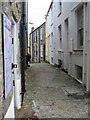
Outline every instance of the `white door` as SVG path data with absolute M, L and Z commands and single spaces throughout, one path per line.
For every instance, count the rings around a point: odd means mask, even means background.
M 4 14 L 3 15 L 3 31 L 4 45 L 4 78 L 5 92 L 5 97 L 6 99 L 11 90 L 12 86 L 12 50 L 11 52 L 12 48 L 11 31 L 11 23 L 7 16 Z

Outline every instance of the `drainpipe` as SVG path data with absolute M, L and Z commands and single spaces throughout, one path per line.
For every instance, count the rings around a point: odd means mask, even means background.
M 31 36 L 31 63 L 32 61 L 32 54 L 33 56 L 32 51 L 32 33 Z
M 85 67 L 85 61 L 86 63 L 85 58 L 85 47 L 86 49 L 85 42 L 85 35 L 86 27 L 85 22 L 86 24 L 85 17 L 85 7 L 86 7 L 84 3 L 83 5 L 83 17 L 84 15 L 83 22 L 83 29 L 84 27 L 83 31 L 84 29 L 83 34 L 84 34 L 83 37 L 84 35 L 83 40 L 83 86 L 85 83 L 85 74 L 86 76 Z
M 90 2 L 88 2 L 88 48 L 87 61 L 87 91 L 90 91 Z
M 26 62 L 25 57 L 26 53 L 25 55 L 26 51 L 26 46 L 25 41 L 26 43 L 25 38 L 25 21 L 26 23 L 25 19 L 26 15 L 25 17 L 25 3 L 24 1 L 22 5 L 23 9 L 23 15 L 22 13 L 23 20 L 23 41 L 22 45 L 23 49 L 22 48 L 23 52 L 22 50 L 23 57 L 22 68 L 21 67 L 22 71 L 22 94 L 21 92 L 22 96 L 22 101 L 21 105 L 23 105 L 24 94 L 25 90 L 25 68 L 26 64 L 25 60 Z

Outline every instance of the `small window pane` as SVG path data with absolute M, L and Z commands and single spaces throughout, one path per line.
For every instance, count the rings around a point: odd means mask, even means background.
M 79 30 L 80 41 L 80 45 L 83 45 L 83 29 Z

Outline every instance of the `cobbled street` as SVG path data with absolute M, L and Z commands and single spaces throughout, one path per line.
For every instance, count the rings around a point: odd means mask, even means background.
M 87 118 L 88 116 L 88 100 L 86 96 L 85 95 L 85 91 L 84 87 L 66 73 L 55 67 L 46 63 L 37 63 L 35 64 L 31 64 L 30 67 L 28 67 L 26 74 L 26 91 L 24 99 L 24 104 L 22 108 L 18 113 L 17 116 L 23 118 L 29 118 L 33 117 L 40 118 Z M 19 113 L 20 111 L 20 115 Z

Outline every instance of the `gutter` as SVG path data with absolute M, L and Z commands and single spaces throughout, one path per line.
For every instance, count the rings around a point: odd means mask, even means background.
M 53 3 L 53 0 L 52 1 L 50 5 L 46 15 L 44 16 L 46 16 L 45 19 L 46 19 L 51 8 Z

